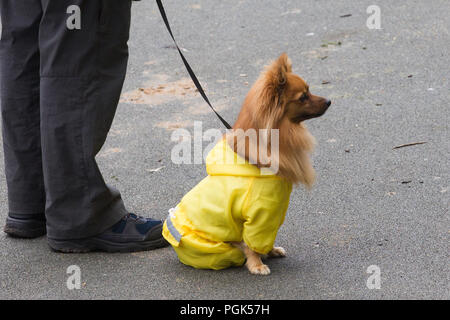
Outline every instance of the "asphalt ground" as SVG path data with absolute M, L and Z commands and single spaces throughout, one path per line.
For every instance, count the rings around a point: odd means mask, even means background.
M 235 120 L 247 91 L 264 66 L 283 52 L 287 52 L 293 62 L 293 69 L 308 82 L 313 93 L 330 98 L 334 102 L 325 116 L 308 122 L 308 127 L 319 143 L 312 159 L 319 178 L 311 192 L 299 187 L 293 191 L 285 222 L 279 232 L 276 243 L 287 250 L 287 258 L 267 261 L 272 273 L 268 276 L 253 276 L 244 267 L 218 271 L 198 270 L 182 265 L 171 248 L 131 254 L 60 254 L 50 251 L 45 237 L 33 240 L 14 239 L 0 233 L 0 299 L 450 299 L 449 236 L 450 139 L 449 126 L 450 4 L 447 0 L 415 1 L 301 1 L 227 0 L 164 1 L 175 36 L 219 112 L 231 123 Z M 142 1 L 133 5 L 133 16 L 129 68 L 121 102 L 107 142 L 97 158 L 106 181 L 120 189 L 129 211 L 164 219 L 169 209 L 206 174 L 203 164 L 174 164 L 171 160 L 172 134 L 177 127 L 192 131 L 194 121 L 201 121 L 204 130 L 223 127 L 195 91 L 159 15 L 155 1 Z M 80 266 L 82 289 L 68 290 L 66 269 L 72 265 Z M 367 6 L 377 4 L 381 10 L 381 30 L 367 28 Z M 0 166 L 0 226 L 4 223 L 8 211 L 2 160 Z M 369 289 L 367 268 L 373 265 L 379 268 L 381 279 L 380 289 Z M 393 147 L 414 142 L 427 143 L 397 149 Z

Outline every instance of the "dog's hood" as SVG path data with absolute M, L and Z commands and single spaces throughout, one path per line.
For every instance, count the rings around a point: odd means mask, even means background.
M 260 169 L 243 158 L 233 151 L 224 138 L 210 151 L 206 159 L 206 169 L 208 174 L 212 176 L 217 175 L 237 176 L 256 177 L 279 177 L 266 168 Z

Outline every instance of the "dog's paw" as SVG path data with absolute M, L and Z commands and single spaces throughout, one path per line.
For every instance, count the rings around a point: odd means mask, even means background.
M 286 252 L 284 248 L 280 247 L 275 247 L 268 253 L 269 257 L 284 257 L 286 256 Z
M 263 264 L 260 264 L 260 265 L 249 267 L 248 268 L 250 272 L 251 273 L 257 275 L 269 275 L 270 273 L 270 269 L 267 265 Z

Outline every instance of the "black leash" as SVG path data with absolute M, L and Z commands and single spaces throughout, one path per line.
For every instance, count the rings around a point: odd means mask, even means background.
M 184 56 L 177 43 L 174 37 L 172 32 L 161 0 L 156 0 L 160 13 L 170 35 L 173 40 L 176 47 L 191 78 L 197 88 L 199 92 L 203 98 L 227 129 L 233 129 L 228 123 L 213 107 L 210 102 L 201 85 L 192 69 Z

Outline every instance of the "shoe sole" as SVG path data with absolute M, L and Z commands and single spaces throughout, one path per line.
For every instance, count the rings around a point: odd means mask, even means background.
M 99 251 L 112 253 L 117 252 L 123 252 L 121 253 L 130 252 L 147 251 L 169 246 L 168 242 L 162 237 L 154 240 L 134 242 L 112 242 L 107 240 L 96 238 L 92 238 L 76 240 L 62 240 L 48 239 L 48 243 L 51 249 L 56 252 L 69 253 L 83 253 Z
M 129 252 L 148 251 L 168 246 L 165 239 L 158 239 L 150 241 L 137 242 L 129 243 L 131 242 L 123 243 L 111 242 L 100 239 L 95 239 L 70 241 L 64 240 L 61 241 L 48 239 L 48 241 L 51 249 L 56 252 L 69 253 L 85 253 L 99 251 L 112 253 L 117 252 Z
M 46 228 L 45 221 L 28 219 L 26 220 L 22 219 L 18 219 L 12 218 L 8 216 L 6 220 L 6 224 L 3 230 L 7 234 L 12 237 L 19 238 L 25 238 L 30 239 L 40 237 L 46 235 Z

